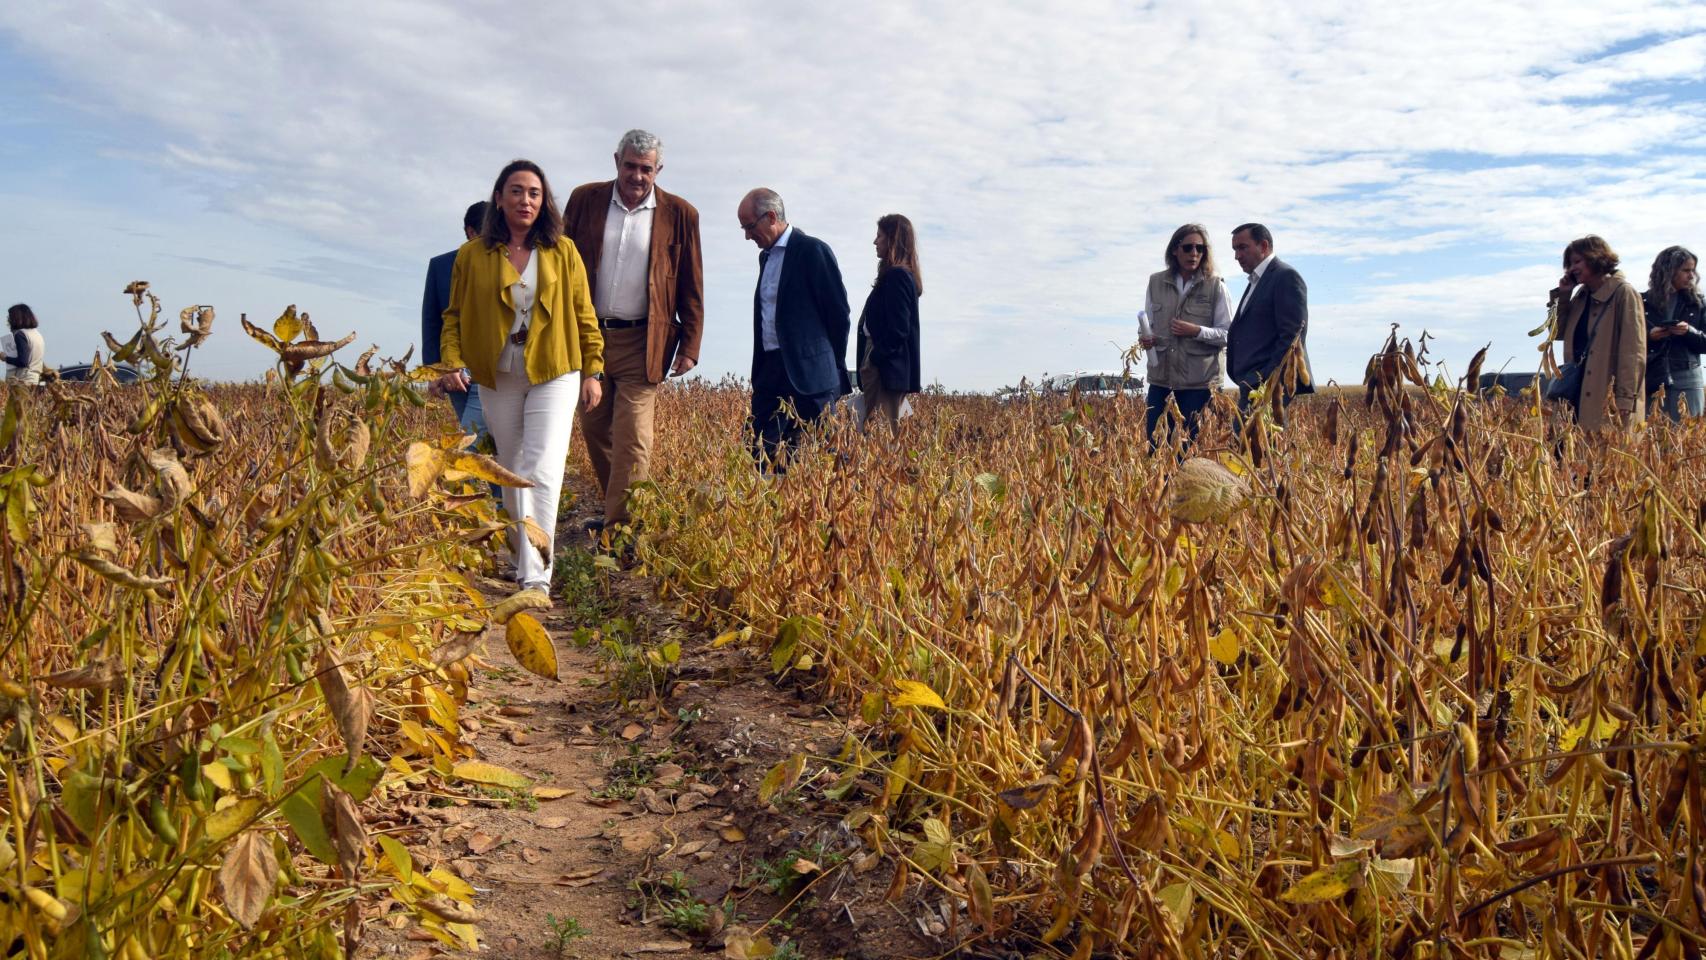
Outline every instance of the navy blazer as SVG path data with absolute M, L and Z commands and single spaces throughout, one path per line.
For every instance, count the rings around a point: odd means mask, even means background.
M 846 293 L 836 259 L 826 243 L 795 228 L 785 249 L 778 289 L 775 316 L 776 333 L 786 372 L 795 394 L 850 393 L 850 379 L 844 363 L 851 317 Z M 754 343 L 753 380 L 757 379 L 758 357 L 762 350 L 760 291 L 763 271 L 755 288 L 753 317 Z
M 883 271 L 868 297 L 862 313 L 856 342 L 855 365 L 861 368 L 865 361 L 868 339 L 871 345 L 871 362 L 876 369 L 883 389 L 890 392 L 913 393 L 921 391 L 919 296 L 913 274 L 905 268 L 890 268 Z
M 1234 318 L 1228 335 L 1227 348 L 1228 375 L 1241 388 L 1254 389 L 1275 375 L 1294 339 L 1306 345 L 1307 323 L 1307 290 L 1301 274 L 1276 257 Z M 1299 381 L 1295 393 L 1313 393 L 1313 379 L 1305 347 Z
M 437 364 L 441 358 L 441 347 L 440 342 L 443 312 L 449 304 L 453 268 L 457 251 L 452 251 L 432 258 L 429 263 L 422 305 L 422 364 L 427 365 Z

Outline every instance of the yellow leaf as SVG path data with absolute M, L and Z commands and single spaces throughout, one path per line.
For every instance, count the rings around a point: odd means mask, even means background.
M 203 775 L 222 790 L 228 792 L 233 790 L 235 786 L 231 770 L 222 763 L 211 763 L 202 768 Z
M 420 441 L 409 444 L 405 456 L 410 496 L 418 499 L 424 497 L 443 472 L 446 465 L 446 453 Z
M 743 642 L 750 638 L 751 630 L 750 625 L 736 630 L 726 631 L 713 640 L 711 645 L 712 649 L 719 649 L 732 643 Z
M 1575 750 L 1584 738 L 1590 741 L 1607 741 L 1621 728 L 1621 721 L 1616 717 L 1606 713 L 1595 715 L 1585 716 L 1575 723 L 1569 726 L 1560 737 L 1558 747 L 1563 751 Z
M 798 781 L 804 769 L 806 758 L 803 753 L 798 753 L 774 766 L 765 776 L 758 789 L 758 798 L 761 803 L 767 803 L 776 795 L 792 788 Z
M 519 488 L 530 488 L 534 486 L 533 482 L 510 471 L 493 458 L 485 455 L 473 453 L 461 453 L 450 460 L 449 466 L 481 480 L 501 486 Z
M 926 684 L 911 680 L 894 680 L 898 692 L 890 696 L 890 704 L 897 708 L 912 706 L 924 707 L 936 709 L 946 709 L 946 705 L 940 696 Z
M 1237 664 L 1240 654 L 1240 646 L 1236 632 L 1230 628 L 1225 628 L 1209 640 L 1209 651 L 1215 660 L 1225 665 L 1231 666 Z
M 1282 901 L 1297 904 L 1310 904 L 1336 899 L 1351 890 L 1351 882 L 1361 868 L 1357 860 L 1348 860 L 1313 872 L 1303 877 L 1280 895 Z
M 293 303 L 276 319 L 273 325 L 273 334 L 283 343 L 288 343 L 301 333 L 303 328 L 298 318 L 297 311 Z
M 551 605 L 551 600 L 545 591 L 536 589 L 518 591 L 492 607 L 488 612 L 493 623 L 507 623 L 512 617 L 525 610 L 536 609 L 548 609 Z
M 532 780 L 524 775 L 497 765 L 482 761 L 465 761 L 454 765 L 453 770 L 456 777 L 462 780 L 520 790 L 531 786 Z
M 259 798 L 243 798 L 229 806 L 215 812 L 208 817 L 205 824 L 205 832 L 209 840 L 219 842 L 236 834 L 253 819 L 267 804 Z
M 571 795 L 574 791 L 568 788 L 554 787 L 538 787 L 533 790 L 533 795 L 536 799 L 543 800 L 553 800 L 563 798 Z
M 506 640 L 510 650 L 519 664 L 532 673 L 548 679 L 559 679 L 557 654 L 551 638 L 538 620 L 526 613 L 518 613 L 510 619 L 506 631 Z
M 407 884 L 412 880 L 414 872 L 412 857 L 404 846 L 400 842 L 389 836 L 382 834 L 377 837 L 377 841 L 383 853 L 386 860 L 390 862 L 400 880 Z

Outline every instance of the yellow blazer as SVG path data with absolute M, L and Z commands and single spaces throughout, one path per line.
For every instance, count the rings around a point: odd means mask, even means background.
M 530 382 L 538 384 L 577 370 L 589 376 L 603 371 L 602 343 L 583 262 L 571 240 L 563 236 L 554 247 L 536 248 L 538 289 L 524 349 L 525 369 Z M 449 306 L 444 310 L 441 337 L 441 364 L 450 367 L 466 367 L 474 381 L 484 387 L 494 388 L 497 363 L 514 320 L 515 311 L 509 288 L 521 278 L 509 261 L 506 246 L 490 248 L 479 237 L 460 246 L 454 263 Z

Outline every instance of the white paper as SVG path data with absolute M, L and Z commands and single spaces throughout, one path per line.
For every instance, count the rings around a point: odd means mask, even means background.
M 17 356 L 16 335 L 12 333 L 0 334 L 0 353 L 9 356 Z

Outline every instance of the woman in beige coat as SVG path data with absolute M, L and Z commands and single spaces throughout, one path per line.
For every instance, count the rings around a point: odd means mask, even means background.
M 1575 405 L 1575 419 L 1584 430 L 1592 431 L 1604 427 L 1629 431 L 1643 421 L 1647 343 L 1644 312 L 1639 292 L 1617 270 L 1620 260 L 1604 239 L 1591 235 L 1570 242 L 1563 254 L 1565 273 L 1551 297 L 1557 308 L 1557 330 L 1565 347 L 1564 362 L 1582 364 L 1581 389 Z

